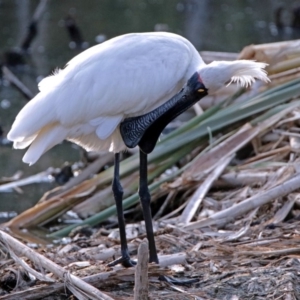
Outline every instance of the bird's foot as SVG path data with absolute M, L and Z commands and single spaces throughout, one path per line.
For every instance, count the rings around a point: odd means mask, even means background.
M 159 260 L 155 249 L 154 255 L 153 253 L 152 255 L 150 250 L 149 264 L 150 263 L 152 263 L 159 264 Z
M 109 267 L 112 267 L 118 265 L 116 264 L 121 264 L 126 268 L 130 267 L 134 267 L 136 264 L 136 262 L 132 260 L 131 260 L 129 256 L 123 257 L 123 256 L 115 260 L 108 264 Z

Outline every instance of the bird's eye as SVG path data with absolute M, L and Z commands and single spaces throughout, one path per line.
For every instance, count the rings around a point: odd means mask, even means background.
M 199 94 L 200 93 L 202 93 L 206 90 L 202 89 L 198 89 Z

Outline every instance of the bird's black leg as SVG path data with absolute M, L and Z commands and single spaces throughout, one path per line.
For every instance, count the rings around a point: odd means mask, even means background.
M 152 218 L 150 204 L 151 198 L 148 187 L 147 172 L 147 154 L 140 150 L 140 175 L 139 192 L 140 200 L 142 207 L 145 222 L 146 230 L 147 237 L 149 246 L 149 262 L 152 262 L 159 263 L 155 244 L 153 230 L 152 222 Z
M 159 263 L 154 237 L 152 222 L 152 218 L 150 206 L 151 198 L 148 187 L 147 176 L 147 155 L 140 149 L 140 180 L 139 191 L 140 201 L 142 206 L 143 212 L 146 228 L 147 237 L 149 246 L 149 262 Z M 159 280 L 164 281 L 175 284 L 182 285 L 190 284 L 199 281 L 192 279 L 193 280 L 187 279 L 179 279 L 164 275 L 159 277 Z
M 121 245 L 121 258 L 118 259 L 108 264 L 108 266 L 112 266 L 116 265 L 120 263 L 125 267 L 130 267 L 135 265 L 135 262 L 131 260 L 130 259 L 127 242 L 126 237 L 125 224 L 123 212 L 123 189 L 120 182 L 119 172 L 120 158 L 120 154 L 116 152 L 115 156 L 114 173 L 112 188 L 115 200 L 117 212 L 119 228 Z

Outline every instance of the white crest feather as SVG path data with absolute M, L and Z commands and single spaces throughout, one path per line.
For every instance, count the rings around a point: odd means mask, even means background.
M 269 82 L 270 80 L 267 76 L 267 72 L 265 71 L 266 63 L 263 63 L 245 60 L 237 60 L 239 61 L 234 61 L 232 65 L 233 66 L 232 70 L 233 74 L 229 83 L 227 84 L 229 85 L 232 83 L 236 83 L 242 86 L 243 87 L 248 87 L 253 83 L 255 82 L 255 79 L 259 79 L 265 82 Z
M 200 76 L 202 79 L 204 84 L 210 93 L 214 93 L 225 85 L 227 84 L 227 86 L 234 82 L 237 83 L 243 87 L 247 87 L 254 83 L 256 78 L 265 82 L 269 82 L 270 81 L 264 68 L 268 65 L 265 63 L 257 62 L 246 60 L 237 60 L 235 61 L 215 61 L 211 63 L 200 69 Z

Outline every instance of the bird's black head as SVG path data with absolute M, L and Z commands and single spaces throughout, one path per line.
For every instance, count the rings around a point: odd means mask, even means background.
M 201 78 L 198 72 L 195 72 L 190 78 L 187 83 L 187 87 L 197 94 L 199 100 L 205 96 L 208 95 L 208 90 L 203 83 Z

